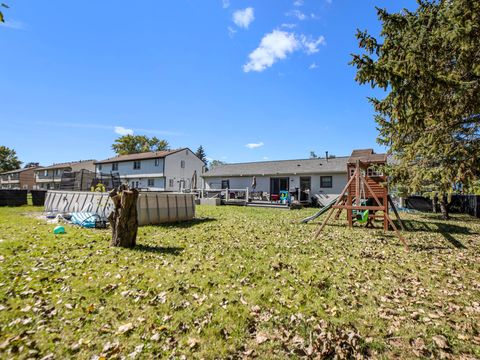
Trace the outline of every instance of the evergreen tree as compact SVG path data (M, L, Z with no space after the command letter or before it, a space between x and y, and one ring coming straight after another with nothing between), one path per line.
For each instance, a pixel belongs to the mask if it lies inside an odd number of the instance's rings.
M206 164L207 162L206 154L202 145L200 145L197 150L195 154L196 154L196 156Z
M356 32L360 47L364 50L363 54L353 55L352 64L357 67L356 81L383 89L388 93L383 99L369 98L376 112L375 118L380 132L378 142L389 147L389 151L393 156L393 165L387 168L391 182L409 193L417 192L428 193L433 197L438 193L443 216L448 219L446 200L459 183L468 188L478 178L480 166L480 54L480 2L467 0L437 1L420 0L415 11L404 10L398 13L389 13L383 9L377 9L379 19L382 23L382 43L365 31Z

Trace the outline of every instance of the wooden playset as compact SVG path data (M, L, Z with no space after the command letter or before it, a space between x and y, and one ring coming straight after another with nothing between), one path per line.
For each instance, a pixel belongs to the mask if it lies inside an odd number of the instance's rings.
M325 219L314 235L317 238L330 219L334 212L337 211L335 217L337 220L343 210L347 210L347 219L349 227L352 227L354 223L364 224L368 227L373 227L373 222L378 219L383 220L383 230L388 230L390 225L408 250L408 245L389 215L389 205L391 206L403 231L404 227L393 202L388 193L387 177L377 167L386 164L387 160L386 154L375 154L371 148L365 150L354 150L349 159L347 165L349 179L345 187L335 203L329 206L329 211Z

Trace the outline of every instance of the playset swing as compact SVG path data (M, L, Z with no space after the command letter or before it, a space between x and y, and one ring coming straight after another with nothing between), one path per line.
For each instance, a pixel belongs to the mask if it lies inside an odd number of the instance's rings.
M337 220L343 210L347 210L347 221L350 228L355 223L373 227L373 221L379 219L383 220L383 227L384 231L388 230L390 226L408 250L408 245L389 215L389 205L391 206L403 231L404 227L393 202L388 193L387 178L383 174L376 171L376 166L386 164L387 158L385 154L375 154L371 148L364 150L354 150L349 159L347 165L348 174L349 178L347 184L334 204L329 207L329 211L325 219L318 229L315 234L315 238L317 238L330 219L336 209L337 211L335 217Z

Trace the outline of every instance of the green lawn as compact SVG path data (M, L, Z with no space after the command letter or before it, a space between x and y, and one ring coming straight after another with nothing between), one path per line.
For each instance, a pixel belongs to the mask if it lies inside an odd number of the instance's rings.
M51 358L120 358L130 354L139 358L161 357L230 358L249 357L272 358L329 356L336 351L346 357L364 354L380 358L449 357L480 358L480 220L456 215L452 221L442 221L431 215L403 215L409 228L404 234L411 247L408 253L394 234L361 228L349 229L338 221L327 227L319 240L311 240L317 224L300 225L296 221L316 210L289 211L238 207L197 207L197 221L174 225L141 227L137 241L138 245L134 250L109 247L110 230L89 230L68 226L66 235L52 235L53 226L34 217L33 212L42 209L31 207L0 208L0 358L39 358L52 354Z

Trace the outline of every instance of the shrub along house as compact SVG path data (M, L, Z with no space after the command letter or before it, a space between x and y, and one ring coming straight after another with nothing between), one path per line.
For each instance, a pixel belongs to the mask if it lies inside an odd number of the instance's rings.
M204 162L197 157L189 148L183 148L182 149L122 155L95 162L96 170L96 174L105 174L109 173L118 175L123 183L127 183L130 187L161 191L179 191L199 186L200 177L205 166ZM197 186L193 183L197 181Z
M277 198L281 191L287 191L293 196L303 202L309 202L317 200L322 202L327 201L334 196L340 194L347 182L347 161L349 157L336 157L332 158L323 158L292 160L268 161L230 164L220 165L203 174L205 189L244 189L248 188L250 193L265 193L264 198L272 200ZM255 177L256 186L252 189L253 178Z
M95 169L94 160L83 160L85 161L70 162L54 164L50 166L44 167L39 167L35 169L35 175L36 189L43 189L47 190L52 189L52 190L61 188L60 187L63 173L67 173L78 172L84 170L93 172Z
M35 180L34 171L39 167L29 167L10 171L0 174L0 189L16 189L31 190L35 188Z

